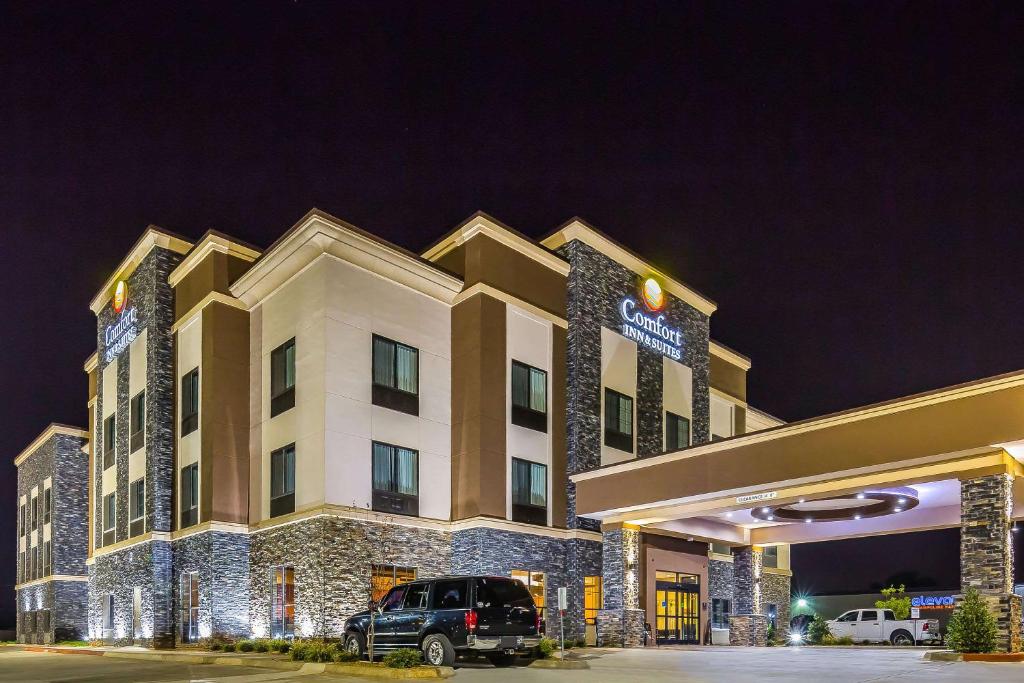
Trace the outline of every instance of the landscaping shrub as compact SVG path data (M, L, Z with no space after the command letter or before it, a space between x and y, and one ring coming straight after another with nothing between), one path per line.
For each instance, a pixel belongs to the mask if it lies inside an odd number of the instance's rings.
M813 619L807 627L807 642L811 644L833 644L824 642L826 635L834 642L827 623L820 615L815 614Z
M288 653L291 647L290 641L278 638L268 641L268 644L271 651L283 654Z
M237 642L237 649L241 652L252 652L255 646L252 640L243 639Z
M769 623L768 625L766 637L766 644L769 648L776 645L776 628L773 624Z
M853 645L855 640L850 636L844 636L833 639L835 645Z
M402 648L394 651L384 656L383 661L386 667L399 669L406 668L411 668L419 665L422 661L422 654L419 650L410 648Z
M549 658L558 649L558 643L554 640L550 638L541 638L541 639L537 648L537 657L541 659Z
M955 609L947 627L946 642L955 652L978 653L988 653L994 651L996 647L997 626L995 618L989 611L988 606L976 589L972 587L964 591L963 600Z
M209 647L210 651L219 651L223 649L224 645L220 643L211 643Z
M346 663L360 661L361 657L357 654L338 647L336 649L334 661L340 663Z
M292 643L290 650L291 659L295 661L305 661L306 652L309 647L308 643L301 641L296 641Z
M234 643L227 643L223 645L223 651L226 652L235 652L236 648L236 644Z
M264 653L270 650L269 642L264 639L259 639L254 642L254 650L257 652Z
M85 647L89 646L89 642L82 640L64 640L60 641L56 641L55 645L65 647Z
M291 645L291 660L322 663L328 663L336 661L337 653L342 650L335 644L331 643L327 643L321 640L309 640L305 641L297 641Z

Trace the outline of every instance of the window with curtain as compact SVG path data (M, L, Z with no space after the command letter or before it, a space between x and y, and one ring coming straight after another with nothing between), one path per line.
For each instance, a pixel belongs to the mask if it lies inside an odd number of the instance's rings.
M145 479L141 478L132 482L129 486L129 537L139 535L145 531Z
M183 376L181 380L181 437L198 430L199 396L199 369L195 368Z
M408 515L418 515L418 451L380 442L373 442L372 463L372 475L373 489L372 504L373 510L377 511Z
M104 420L103 431L103 468L107 469L115 464L116 421L116 414L112 414Z
M376 405L418 416L419 401L418 396L418 350L414 348L374 334L372 341L372 402Z
M604 445L620 450L633 453L633 399L606 387L605 392Z
M271 352L271 396L270 415L273 417L290 409L295 406L295 339L292 338Z
M543 370L512 360L512 404L511 419L513 424L543 432L547 432L547 373Z
M181 469L180 501L181 499L180 528L186 528L198 523L198 516L199 474L198 463L194 463Z
M130 402L130 452L134 452L143 446L145 441L145 391L141 391Z
M271 452L270 516L274 517L294 512L295 506L295 445L291 444Z
M690 419L670 412L666 412L666 451L678 450L690 446Z
M520 522L543 525L547 525L547 465L514 458L512 462L512 520Z
M112 545L115 541L116 498L116 493L111 493L104 497L103 512L103 524L102 545Z

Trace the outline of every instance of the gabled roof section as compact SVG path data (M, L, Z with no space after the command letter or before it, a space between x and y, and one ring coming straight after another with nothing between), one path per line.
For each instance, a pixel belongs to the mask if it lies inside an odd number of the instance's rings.
M17 468L24 460L43 445L48 440L57 434L61 434L78 437L87 441L89 438L89 433L83 429L57 423L52 423L45 428L41 434L37 437L15 458L14 464Z
M462 289L463 281L442 268L399 246L391 243L330 214L314 208L310 211L264 252L255 262L231 287L231 293L248 307L252 308L303 268L325 253L415 290L450 304Z
M182 261L170 274L168 280L170 285L174 287L197 265L205 259L211 252L219 252L251 263L260 257L260 252L258 248L238 239L213 230L208 230L192 247L187 253Z
M751 368L752 362L750 358L713 339L709 341L709 352L714 355L745 371Z
M535 240L481 211L477 211L459 224L440 239L423 251L422 257L430 261L436 261L449 252L478 235L483 234L557 272L564 276L568 275L570 266L566 260Z
M154 247L161 247L184 255L193 246L187 239L154 225L148 225L142 235L90 303L90 308L94 314L98 315L113 293L114 287L119 280L126 278L133 272Z
M694 289L652 266L645 258L611 238L579 217L574 217L540 240L541 244L549 249L554 250L571 241L577 239L641 276L655 276L662 281L663 287L672 294L706 315L710 316L717 308L717 304Z

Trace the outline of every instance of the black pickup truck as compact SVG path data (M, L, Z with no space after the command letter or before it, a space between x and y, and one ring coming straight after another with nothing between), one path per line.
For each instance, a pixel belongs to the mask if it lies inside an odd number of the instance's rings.
M370 618L374 618L374 656L382 655L399 648L421 648L427 664L452 666L457 654L481 653L497 666L506 666L512 663L517 655L533 651L540 641L542 630L540 614L530 593L522 582L505 577L477 576L453 576L400 584L390 590L375 609L355 614L346 621L344 646L347 650L361 656L366 656Z

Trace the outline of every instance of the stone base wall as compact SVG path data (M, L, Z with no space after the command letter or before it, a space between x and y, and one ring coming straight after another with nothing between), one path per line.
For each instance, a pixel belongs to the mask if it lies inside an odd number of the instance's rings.
M630 648L643 646L644 620L644 611L639 609L604 609L598 611L597 620L597 642L599 647L625 647Z
M85 581L51 581L17 590L17 616L16 629L18 642L29 644L47 644L65 640L81 640L87 637L87 619L86 615L88 587Z
M760 614L749 614L743 615L738 614L730 616L729 631L730 645L741 646L766 646L767 640L768 616Z
M452 565L451 532L332 517L318 517L250 534L249 597L249 618L253 635L257 637L270 636L271 581L273 568L284 565L294 567L295 593L295 632L297 636L340 638L345 620L354 613L367 609L370 596L371 564L381 564L416 568L419 579L450 574ZM500 554L508 549L495 547L494 554Z
M182 605L181 578L184 572L199 572L199 638L217 635L248 637L251 631L249 620L249 535L212 531L207 531L172 542L173 556L172 590L176 629L176 642L180 644L184 640L180 623L180 613Z
M88 611L88 630L90 640L103 640L106 644L119 646L132 644L150 647L173 647L175 640L175 619L173 614L172 557L171 543L164 541L150 541L110 554L97 557L89 570ZM109 594L113 595L114 621L112 629L104 629L102 609L103 597ZM136 587L141 588L141 606L140 631L137 636L133 627L134 595Z

